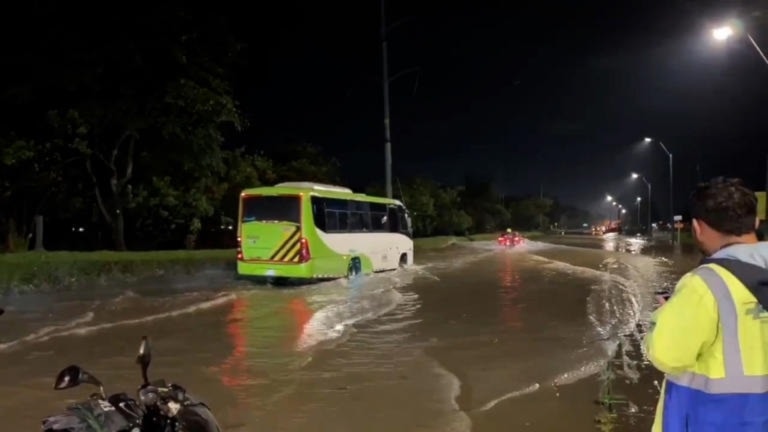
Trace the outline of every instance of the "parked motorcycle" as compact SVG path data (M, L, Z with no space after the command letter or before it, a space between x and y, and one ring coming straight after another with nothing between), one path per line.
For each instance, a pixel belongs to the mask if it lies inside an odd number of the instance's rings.
M93 375L76 365L71 365L60 371L55 381L54 390L64 390L83 384L90 384L99 388L99 392L92 394L89 399L69 405L63 414L47 417L42 422L42 431L47 432L222 432L213 414L206 405L190 396L182 386L160 380L150 382L147 374L151 359L149 339L145 336L142 340L136 362L140 365L143 383L138 390L137 398L133 399L125 393L116 393L107 397L102 382Z

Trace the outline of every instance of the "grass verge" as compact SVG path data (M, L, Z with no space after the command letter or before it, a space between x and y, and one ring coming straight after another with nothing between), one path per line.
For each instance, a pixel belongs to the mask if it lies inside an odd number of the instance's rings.
M105 281L115 277L130 278L139 278L170 273L190 273L205 266L224 266L234 264L235 250L210 250L188 251L173 251L120 252L106 251L82 252L30 252L6 254L0 254L0 294L12 290L23 291L32 289L39 291L68 289L84 282Z

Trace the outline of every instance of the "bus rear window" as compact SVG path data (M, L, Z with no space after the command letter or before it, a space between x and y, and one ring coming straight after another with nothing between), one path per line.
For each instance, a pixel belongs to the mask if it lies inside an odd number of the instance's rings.
M300 199L296 196L247 196L242 199L242 222L283 222L300 223Z

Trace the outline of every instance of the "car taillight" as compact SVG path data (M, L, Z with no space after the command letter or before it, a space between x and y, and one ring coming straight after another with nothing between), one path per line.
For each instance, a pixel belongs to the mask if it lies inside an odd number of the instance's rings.
M300 262L304 263L309 261L311 258L311 256L309 244L307 239L302 237L300 241Z
M238 236L237 239L237 259L238 261L242 261L243 259L243 254L241 244L241 237Z

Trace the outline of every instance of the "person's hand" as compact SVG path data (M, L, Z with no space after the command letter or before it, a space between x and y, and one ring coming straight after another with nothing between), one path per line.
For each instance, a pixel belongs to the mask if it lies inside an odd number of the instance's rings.
M669 296L660 295L656 295L656 298L659 304L659 307L663 306L668 300Z

